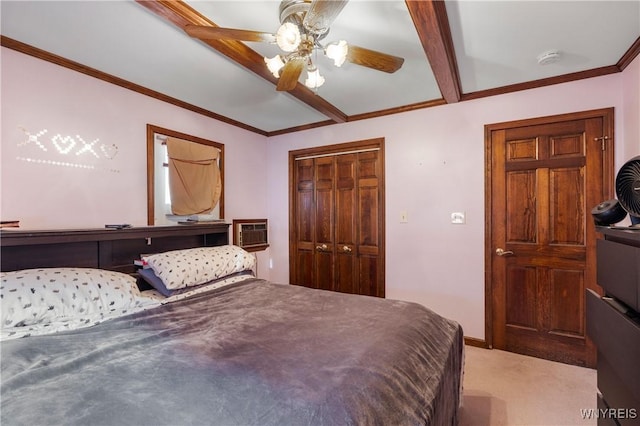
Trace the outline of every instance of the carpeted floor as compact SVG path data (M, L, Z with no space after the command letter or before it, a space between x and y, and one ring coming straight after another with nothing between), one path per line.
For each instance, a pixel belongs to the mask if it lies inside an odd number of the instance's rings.
M538 425L543 426L557 426L570 425L591 426L597 423L596 418L584 419L586 410L596 409L596 370L573 366L497 350L490 350L466 346L466 358L464 382L463 405L461 411L460 426Z

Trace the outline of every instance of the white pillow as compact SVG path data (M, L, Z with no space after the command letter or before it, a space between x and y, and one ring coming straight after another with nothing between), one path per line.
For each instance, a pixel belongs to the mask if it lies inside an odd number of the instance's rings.
M255 256L241 248L233 245L215 246L171 251L147 256L143 258L154 272L163 282L168 289L172 290L199 285L234 273L255 269Z
M11 327L24 327L32 325L91 318L92 320L126 313L144 304L134 278L126 274L105 270L86 268L42 268L1 273L0 293L1 303L1 325L3 329Z

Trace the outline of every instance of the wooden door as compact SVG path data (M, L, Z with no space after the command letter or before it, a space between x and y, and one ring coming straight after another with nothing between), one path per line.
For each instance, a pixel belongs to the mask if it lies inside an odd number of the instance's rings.
M487 261L490 266L487 279L487 307L488 343L495 348L577 365L595 366L595 349L585 332L585 292L587 288L597 290L595 265L595 228L590 214L591 208L612 195L613 127L613 109L608 109L487 126L488 195L487 206Z
M384 297L384 155L382 138L290 152L290 283L311 287L342 292Z

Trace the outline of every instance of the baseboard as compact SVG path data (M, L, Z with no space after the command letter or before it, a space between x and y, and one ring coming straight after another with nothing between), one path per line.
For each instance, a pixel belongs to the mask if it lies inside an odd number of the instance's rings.
M466 337L465 335L464 339L465 345L477 347L486 349L488 347L487 346L485 341L481 339L470 337Z

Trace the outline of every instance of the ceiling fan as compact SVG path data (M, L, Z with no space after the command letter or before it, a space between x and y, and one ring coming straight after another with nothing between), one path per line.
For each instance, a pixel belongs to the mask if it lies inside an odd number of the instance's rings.
M279 7L280 26L275 34L250 30L193 25L186 25L185 30L189 36L203 40L222 39L232 39L242 41L276 43L285 54L269 58L264 58L266 65L271 73L278 79L277 91L288 91L294 89L303 70L307 70L306 86L315 90L325 82L312 59L313 52L321 51L339 67L346 61L362 66L385 72L392 73L400 69L404 61L403 58L349 44L344 40L322 44L321 42L329 32L330 26L349 0L282 0Z

